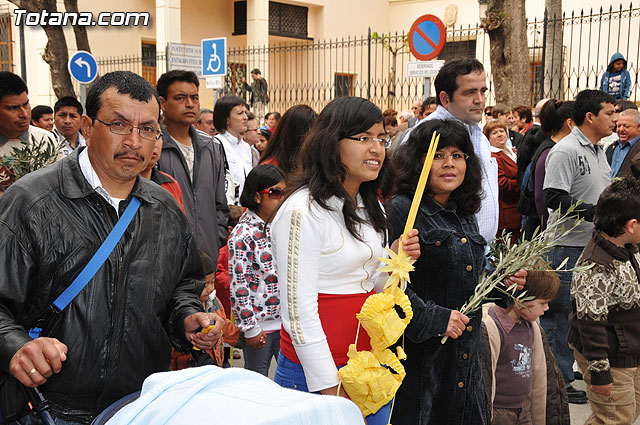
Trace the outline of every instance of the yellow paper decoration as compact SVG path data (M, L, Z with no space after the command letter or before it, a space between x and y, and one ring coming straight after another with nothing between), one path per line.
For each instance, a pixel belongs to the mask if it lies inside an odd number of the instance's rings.
M369 351L357 351L355 344L351 344L348 351L349 360L347 365L338 371L338 375L345 390L351 399L361 410L364 416L377 412L380 408L388 403L393 398L406 374L405 369L394 354L388 348L377 356L384 360L388 368L383 367L377 357ZM392 373L390 369L397 373Z
M363 305L361 311L356 316L360 321L363 327L367 332L370 338L373 352L378 353L396 342L400 337L413 316L410 302L408 298L398 286L394 285L389 287L383 292L369 296ZM394 307L397 303L404 313L405 317L402 320Z
M389 258L379 258L380 261L387 265L377 269L377 271L391 273L385 285L385 289L391 286L398 286L404 280L410 281L410 277L409 273L415 269L413 265L414 261L402 250L397 254L390 249L386 248Z

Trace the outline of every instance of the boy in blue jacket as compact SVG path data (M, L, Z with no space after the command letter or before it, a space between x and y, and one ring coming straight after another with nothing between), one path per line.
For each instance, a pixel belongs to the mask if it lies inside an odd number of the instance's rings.
M612 55L607 69L603 75L601 81L600 90L613 95L618 100L622 99L626 100L630 96L631 82L631 76L626 68L627 64L627 61L621 53L617 52Z

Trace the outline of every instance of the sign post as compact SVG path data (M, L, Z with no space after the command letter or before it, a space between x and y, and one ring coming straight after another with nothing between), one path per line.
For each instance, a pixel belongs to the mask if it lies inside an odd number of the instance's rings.
M97 61L95 59L89 52L83 51L78 51L71 56L68 61L68 69L71 76L73 78L80 83L80 101L84 109L85 108L86 98L86 85L92 82L96 78L98 71Z
M431 14L427 14L420 17L414 22L408 34L409 49L415 58L421 61L429 61L439 55L443 48L446 41L446 29L443 22L437 17ZM431 95L431 77L437 75L437 71L442 67L445 61L432 61L435 62L440 62L441 64L430 66L423 68L423 75L412 75L415 76L421 76L425 78L423 99L425 99ZM415 74L419 73L420 67L414 64L413 70ZM436 69L435 74L429 73L429 75L425 74L429 68ZM431 62L416 62L425 64ZM412 76L408 67L409 76Z
M202 76L206 78L206 88L213 88L213 101L212 110L218 98L218 90L223 89L223 78L227 73L227 41L226 37L204 39L201 41L202 61Z

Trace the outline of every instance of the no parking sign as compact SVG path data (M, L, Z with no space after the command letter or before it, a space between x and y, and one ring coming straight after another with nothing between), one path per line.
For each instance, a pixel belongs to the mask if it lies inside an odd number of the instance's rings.
M408 34L408 38L410 50L416 59L427 61L437 56L443 48L446 40L446 29L444 23L434 15L428 14L420 17L414 22Z

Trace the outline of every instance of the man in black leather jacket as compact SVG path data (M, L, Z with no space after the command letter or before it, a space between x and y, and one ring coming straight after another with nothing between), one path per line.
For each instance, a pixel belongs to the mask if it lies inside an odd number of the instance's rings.
M87 115L82 117L82 130L87 146L51 166L23 177L0 197L0 406L4 419L28 423L23 386L39 388L50 401L52 414L71 423L88 423L102 410L118 399L141 388L144 379L153 373L168 370L172 345L186 351L193 345L208 349L219 336L223 321L214 313L204 313L199 297L205 282L193 232L179 206L167 191L138 176L152 152L155 141L160 136L158 95L146 80L130 72L119 71L104 75L92 85L87 98ZM95 253L131 200L135 195L142 203L116 247L88 284L60 314L48 314L50 304L66 289ZM43 317L43 334L35 341L25 332ZM215 328L205 335L198 329L209 325L211 319L216 321Z

